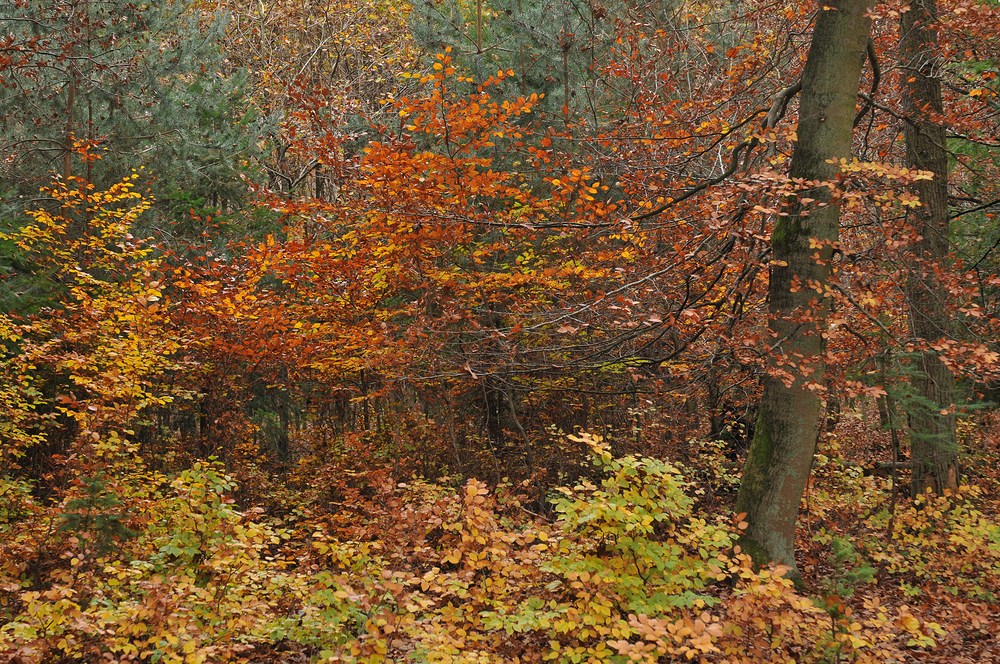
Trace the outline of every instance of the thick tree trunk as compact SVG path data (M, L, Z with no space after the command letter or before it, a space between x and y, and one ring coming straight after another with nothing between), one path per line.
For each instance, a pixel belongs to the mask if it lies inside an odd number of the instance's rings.
M738 511L746 513L749 525L741 542L758 563L775 562L791 567L791 576L797 575L794 557L794 535L799 506L809 473L818 433L824 371L822 338L828 307L823 293L830 274L833 244L837 240L840 210L828 187L820 186L801 195L816 200L807 206L798 199L790 202L776 222L772 237L773 258L769 288L770 327L778 347L770 359L758 421L738 496ZM803 77L797 141L792 158L789 176L811 181L830 181L837 175L838 165L830 161L850 155L855 100L870 27L869 0L842 0L827 3L819 12Z
M906 283L912 333L917 340L932 343L951 334L947 309L947 291L938 278L935 270L947 261L949 228L947 195L948 173L945 130L940 123L943 108L941 84L935 70L937 34L932 25L937 16L936 0L913 0L910 10L901 15L901 55L904 83L903 99L909 121L904 126L907 167L932 172L934 179L918 181L914 188L923 204L910 214L910 222L918 238L913 244L914 261ZM955 429L954 401L955 381L951 372L933 350L922 352L911 381L915 396L909 409L913 495L929 490L937 493L957 487L959 473Z

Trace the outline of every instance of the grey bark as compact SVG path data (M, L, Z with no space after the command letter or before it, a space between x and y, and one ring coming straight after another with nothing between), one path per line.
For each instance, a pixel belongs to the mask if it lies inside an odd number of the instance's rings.
M917 238L912 245L914 255L906 286L912 335L916 340L931 343L951 335L947 304L947 290L940 281L936 269L946 264L948 253L949 222L947 197L948 173L945 130L941 123L943 107L941 83L936 68L937 33L933 26L938 14L935 0L913 0L909 11L902 13L900 53L903 72L903 102L909 121L904 126L907 167L931 172L934 179L917 181L914 188L922 204L909 215L909 221ZM930 490L936 493L957 488L959 474L954 414L955 378L934 350L926 350L919 355L911 383L915 397L908 409L911 447L912 493L916 495Z
M798 576L794 558L795 524L815 449L822 403L817 387L824 385L823 334L828 310L824 289L829 280L833 246L838 237L840 209L829 188L819 185L786 204L772 232L772 261L769 286L769 325L778 347L769 359L769 374L765 381L758 422L737 499L737 510L745 513L749 526L740 542L757 563L775 562L789 566L792 578ZM790 166L790 177L813 181L830 181L837 175L838 165L829 161L849 157L860 74L870 30L870 19L866 16L871 0L841 0L827 3L819 12L803 77L796 144ZM803 196L816 200L809 205L800 202Z

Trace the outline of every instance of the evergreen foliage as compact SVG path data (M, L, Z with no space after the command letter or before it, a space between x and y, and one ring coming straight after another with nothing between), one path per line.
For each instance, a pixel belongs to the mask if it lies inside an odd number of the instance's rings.
M80 176L98 186L105 186L133 168L147 167L157 175L152 187L158 199L169 199L177 192L203 196L219 205L241 199L240 166L253 148L250 115L242 111L242 77L224 75L224 55L219 45L226 23L223 15L206 18L193 11L189 0L135 3L124 0L21 0L0 5L0 27L14 56L0 68L0 124L3 128L0 192L5 203L0 212L8 224L49 178L51 171ZM83 144L104 159L77 164L73 152Z

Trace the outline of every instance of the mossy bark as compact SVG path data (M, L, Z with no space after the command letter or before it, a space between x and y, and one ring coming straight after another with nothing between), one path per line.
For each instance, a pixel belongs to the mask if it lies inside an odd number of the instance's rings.
M809 474L818 433L824 372L822 334L829 309L824 290L830 276L833 244L838 238L840 209L828 186L820 184L787 203L772 232L772 261L769 288L769 326L777 346L770 359L758 421L738 496L738 511L746 513L749 525L741 542L758 563L774 562L790 566L792 576L798 576L794 556L794 535L799 506ZM869 0L842 0L826 4L819 12L803 77L797 141L791 161L790 177L811 181L832 181L840 170L835 160L849 157L858 84L870 29ZM815 199L807 205L801 201L805 198Z
M936 67L937 34L932 25L938 16L935 0L913 0L908 11L901 15L901 62L904 72L904 104L909 120L904 126L907 167L932 172L933 179L918 181L914 188L922 204L910 214L909 220L916 238L911 247L915 256L908 276L907 289L912 334L918 340L929 344L951 335L951 325L947 311L948 290L939 280L937 270L946 263L948 254L949 223L947 193L948 178L945 128L941 124L943 105L941 84ZM934 350L928 350L920 354L911 382L916 397L908 407L911 448L912 490L915 495L930 490L937 493L957 487L959 477L954 412L955 378Z

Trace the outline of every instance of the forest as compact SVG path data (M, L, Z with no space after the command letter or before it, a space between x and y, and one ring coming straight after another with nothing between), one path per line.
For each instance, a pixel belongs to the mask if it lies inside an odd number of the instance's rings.
M1000 3L974 0L0 0L0 660L11 664L409 662L1000 663Z

